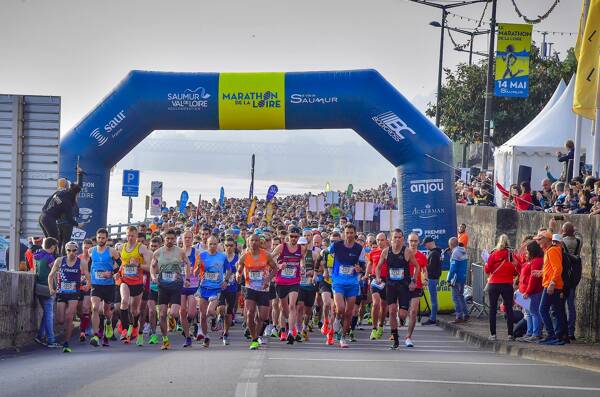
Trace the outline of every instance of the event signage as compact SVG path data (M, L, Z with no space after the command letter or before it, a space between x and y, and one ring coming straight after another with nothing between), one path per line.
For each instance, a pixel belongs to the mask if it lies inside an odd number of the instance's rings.
M222 207L224 206L225 198L225 194L224 187L221 187L220 190L219 202L219 206Z
M157 216L161 214L162 195L163 189L163 183L159 181L151 181L151 197L150 214L153 216Z
M527 97L529 90L529 63L531 43L532 24L510 24L500 23L498 26L498 34L496 50L495 77L495 86L494 95L508 97Z
M123 170L123 177L122 196L134 197L138 197L139 193L140 171L138 170Z
M189 195L187 191L183 190L185 191L182 191L179 202L179 212L183 214L189 199Z
M353 185L351 184L349 184L346 191L346 196L349 198L351 198L353 191Z
M278 191L278 189L277 185L272 185L268 188L268 192L266 198L267 201L271 201L274 197Z

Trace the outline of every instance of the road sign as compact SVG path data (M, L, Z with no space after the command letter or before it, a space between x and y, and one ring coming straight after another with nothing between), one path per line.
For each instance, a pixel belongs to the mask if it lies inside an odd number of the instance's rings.
M123 181L122 196L138 197L139 193L139 180L140 182L139 174L139 170L123 170Z

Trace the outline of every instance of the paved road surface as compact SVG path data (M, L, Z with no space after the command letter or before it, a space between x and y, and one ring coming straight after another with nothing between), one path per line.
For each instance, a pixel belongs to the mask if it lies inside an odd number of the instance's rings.
M359 332L359 340L348 349L326 346L320 334L312 333L312 341L288 346L271 338L268 346L258 351L249 351L238 324L232 334L232 345L224 347L216 337L208 350L196 344L190 350L182 348L182 337L172 337L173 349L166 352L159 351L159 345L142 347L122 345L116 342L109 348L94 348L86 344L74 343L72 354L40 348L15 355L0 356L0 396L155 396L173 397L186 396L275 396L279 397L336 396L455 396L562 396L600 396L600 376L594 372L504 356L469 346L438 327L418 327L415 336L415 348L389 351L387 340L368 341L368 330Z

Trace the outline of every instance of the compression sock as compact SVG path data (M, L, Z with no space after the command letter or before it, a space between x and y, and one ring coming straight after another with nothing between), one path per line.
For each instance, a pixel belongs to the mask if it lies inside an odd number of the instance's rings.
M354 330L355 330L356 326L358 322L358 316L353 316L351 322L351 329Z
M395 343L398 343L399 339L398 334L398 330L396 329L392 329L391 332Z
M122 329L126 331L128 329L130 321L129 318L129 310L127 309L121 309L120 314L121 323Z
M80 326L80 332L86 332L87 328L89 327L90 319L89 314L82 314L82 316Z
M262 336L263 335L265 330L269 323L269 321L267 320L265 321L263 321L263 323L259 333L257 334L260 336Z

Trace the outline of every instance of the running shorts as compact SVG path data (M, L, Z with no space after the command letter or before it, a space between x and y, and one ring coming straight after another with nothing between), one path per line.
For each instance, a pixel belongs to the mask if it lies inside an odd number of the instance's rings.
M190 295L194 295L198 290L198 288L186 288L184 287L181 291L181 295L189 296Z
M354 284L333 284L332 287L334 294L342 294L344 298L350 298L358 296L360 292L360 288L358 283Z
M159 286L158 297L158 305L166 305L170 304L175 305L180 305L181 301L181 286L171 287L165 287Z
M219 297L219 301L218 306L222 306L226 305L227 309L226 310L227 314L234 314L235 305L236 303L237 291L222 291Z
M268 294L269 298L269 300L272 300L277 298L276 289L276 284L273 282L271 282L269 286Z
M288 293L294 292L298 293L300 288L299 289L299 284L294 284L296 285L276 285L276 294L279 299L284 299L290 294Z
M331 294L333 293L331 284L328 283L324 281L321 281L319 285L319 293L323 293L327 292Z
M91 290L91 296L100 298L105 303L110 304L114 302L115 293L115 289L116 289L114 285L92 285Z
M305 307L310 307L314 306L316 295L316 290L313 288L307 289L309 288L300 288L298 299L298 302L303 302Z
M221 292L221 288L212 288L200 287L199 292L200 297L206 300L213 301L211 300L218 299Z
M82 300L82 296L80 292L75 292L77 293L57 293L56 301L59 303L67 303L70 301L78 301Z
M158 291L157 291L150 289L148 297L148 300L156 302L158 302Z
M415 290L411 291L409 289L409 295L411 300L415 298L419 298L423 296L423 289L421 288L415 288Z
M142 296L142 301L147 301L149 298L149 290L145 289L144 290Z
M410 299L410 295L408 285L402 282L396 283L388 281L386 285L386 302L388 305L393 304L398 304L400 309L408 310L409 306Z
M129 288L130 293L130 297L136 297L142 294L144 289L144 288L143 284L130 285L126 283L123 283L123 284L128 286ZM120 295L120 290L119 293Z
M269 306L270 299L269 298L269 292L267 291L260 291L254 290L250 288L246 288L245 295L245 299L254 301L258 306L262 306L267 307Z
M371 290L371 293L374 294L376 293L379 294L380 298L385 301L386 299L386 288L384 284L384 288L380 289L372 285L370 286Z

